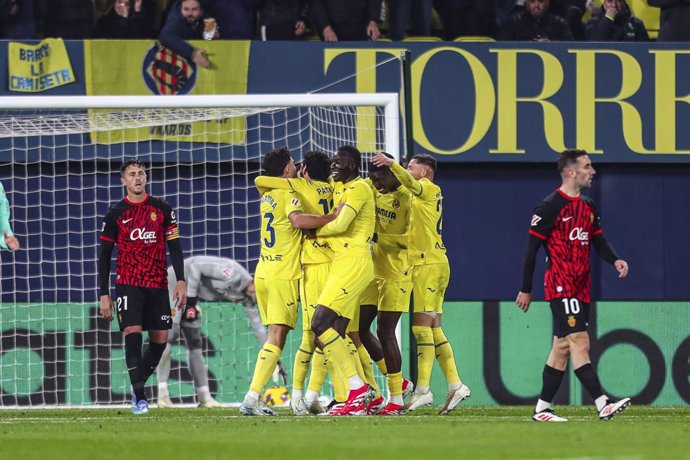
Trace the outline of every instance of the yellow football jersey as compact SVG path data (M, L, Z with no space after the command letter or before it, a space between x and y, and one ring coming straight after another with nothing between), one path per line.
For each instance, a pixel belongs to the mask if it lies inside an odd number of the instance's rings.
M301 201L296 192L284 190L272 190L263 194L260 202L261 224L261 251L255 275L257 277L287 280L298 279L301 273L300 256L302 232L292 226L288 216L295 211L303 212Z
M405 274L411 267L408 258L408 243L412 196L411 192L401 185L396 191L385 194L375 191L376 215L376 240L373 257L376 277L389 280L401 280L406 278Z
M443 199L440 187L426 178L416 181L399 163L395 163L391 169L401 183L411 191L413 195L411 206L411 214L409 238L409 251L408 255L411 265L416 265L442 263L448 263L445 247L442 240L442 203Z
M371 189L362 178L358 177L345 184L336 181L334 190L333 201L335 206L342 202L357 214L344 233L326 237L326 240L337 256L371 257L371 243L375 227L375 214L373 194Z
M319 215L325 215L331 212L333 208L333 182L309 181L303 178L279 178L267 176L258 176L255 180L256 186L260 189L279 189L296 191L301 201L305 213ZM334 254L324 239L315 238L305 239L302 244L301 261L304 264L331 263Z

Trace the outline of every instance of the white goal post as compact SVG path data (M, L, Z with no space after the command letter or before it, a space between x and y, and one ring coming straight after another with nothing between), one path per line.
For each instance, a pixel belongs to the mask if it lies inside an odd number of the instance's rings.
M0 407L117 405L128 404L129 390L122 337L115 324L107 323L98 316L97 262L101 221L109 206L122 199L123 191L119 181L119 166L125 159L135 157L147 162L149 193L167 200L177 211L184 256L209 255L235 259L253 273L259 248L258 194L252 180L260 171L261 156L271 149L287 146L297 162L307 150L320 150L332 155L340 145L354 145L362 151L364 172L368 156L381 150L401 159L399 93L362 94L287 94L182 96L30 96L0 97L0 177L11 205L11 225L23 248L16 252L0 251ZM203 304L203 348L209 370L209 382L215 398L226 403L239 402L249 385L258 347L242 307L217 301ZM175 346L169 391L174 403L195 403L195 392L186 368L186 350L182 341ZM301 337L299 324L286 343L283 361L291 377L292 360ZM155 374L149 381L149 394L155 396Z

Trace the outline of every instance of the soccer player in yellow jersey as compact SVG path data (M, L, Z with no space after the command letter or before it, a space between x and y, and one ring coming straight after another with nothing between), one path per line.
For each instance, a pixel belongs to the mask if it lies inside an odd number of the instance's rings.
M408 236L410 221L412 194L407 188L403 187L388 167L371 164L369 170L369 176L375 190L376 216L376 235L373 255L377 293L376 303L378 311L377 333L385 360L390 398L387 405L378 413L382 415L399 415L404 414L402 364L402 360L396 334L396 327L402 313L408 311L412 289L412 268L408 259ZM360 333L364 342L369 327L371 322L360 321ZM411 392L412 382L406 381L409 386ZM362 316L364 320L365 313L363 308Z
M334 221L317 230L317 237L327 237L328 243L335 254L328 278L321 294L311 322L311 327L327 357L339 370L342 376L347 379L350 390L342 409L332 415L365 414L365 397L370 389L359 376L352 356L344 339L347 325L359 304L360 295L372 280L374 271L370 247L375 225L375 215L373 197L371 189L359 176L361 153L353 146L342 146L335 155L331 167L331 172L335 182L334 205L345 203L339 215Z
M302 269L302 280L300 284L300 292L303 332L302 341L295 355L292 395L290 404L295 415L317 414L324 411L317 399L326 374L326 366L324 352L315 348L314 333L311 330L311 319L324 284L330 270L333 252L323 238L310 238L303 240L301 255ZM255 179L255 184L260 190L277 189L294 190L300 199L305 211L311 214L322 215L329 214L333 208L333 184L330 178L330 160L324 152L310 151L304 154L301 164L300 178L280 178L260 176ZM303 392L304 382L311 361L312 367L312 375L306 397Z
M268 325L268 338L259 353L251 385L240 408L241 415L276 415L271 409L259 405L259 396L279 360L287 334L296 325L298 294L298 282L301 272L299 253L301 249L302 229L316 228L327 224L337 218L337 213L326 215L304 214L302 204L295 191L281 190L270 190L262 194L260 205L260 212L262 220L261 235L261 252L255 275L255 283L258 306L264 324ZM263 161L263 168L268 176L279 177L296 177L296 168L287 147L268 152Z
M422 154L414 155L410 161L407 170L393 160L381 154L376 154L371 161L378 166L388 166L404 187L413 192L412 211L408 256L413 269L412 275L414 298L413 333L417 343L418 365L418 378L415 392L406 407L410 410L433 403L433 396L429 389L429 384L435 354L448 382L448 392L439 413L444 416L470 395L470 390L459 378L452 349L441 327L441 319L444 296L450 278L450 269L442 239L442 195L440 187L433 182L436 171L436 160L430 155Z

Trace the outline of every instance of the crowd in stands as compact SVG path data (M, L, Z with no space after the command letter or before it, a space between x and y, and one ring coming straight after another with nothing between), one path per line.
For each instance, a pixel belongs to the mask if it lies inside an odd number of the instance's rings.
M214 32L206 39L311 40L335 41L398 40L408 39L453 40L462 37L486 37L499 40L534 41L580 40L603 41L649 41L648 27L632 12L640 10L651 11L659 17L658 41L690 41L690 0L0 0L0 38L13 40L52 37L67 39L101 38L106 39L129 39L160 38L162 42L176 42L177 47L186 48L179 41L202 38L206 24L203 19L214 18ZM185 7L199 11L191 16L183 13ZM190 56L193 50L185 49Z

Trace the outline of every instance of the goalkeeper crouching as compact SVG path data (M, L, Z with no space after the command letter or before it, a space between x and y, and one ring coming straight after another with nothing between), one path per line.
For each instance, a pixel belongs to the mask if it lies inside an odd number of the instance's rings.
M185 276L188 281L187 287L188 299L185 307L178 310L174 318L172 331L169 335L167 345L157 369L158 391L158 406L164 408L173 407L168 388L168 382L171 366L172 344L183 334L188 351L188 366L195 386L199 407L223 407L211 395L208 380L207 370L202 351L201 323L200 318L202 313L197 300L212 301L226 301L242 305L253 332L259 344L265 344L267 337L266 330L262 324L256 304L256 294L253 277L238 263L231 259L207 256L195 256L184 260L184 268ZM277 369L285 380L284 367L279 363ZM171 267L168 271L169 280L174 278L174 273Z

